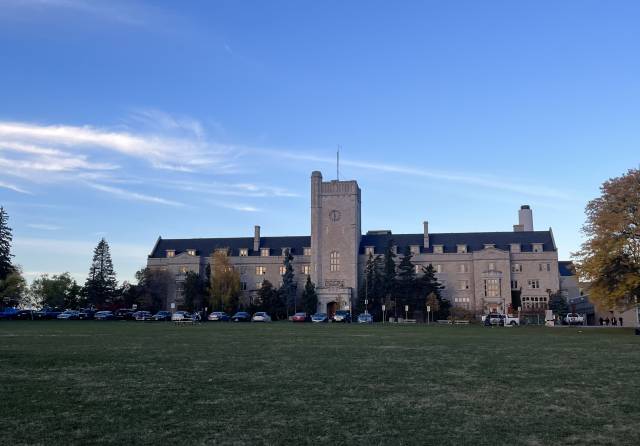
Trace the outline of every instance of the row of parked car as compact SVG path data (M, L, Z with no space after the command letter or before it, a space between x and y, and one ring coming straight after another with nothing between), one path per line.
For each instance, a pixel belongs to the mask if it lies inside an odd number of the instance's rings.
M0 313L0 319L27 320L49 320L53 319L66 320L122 320L190 322L202 320L199 312L192 313L187 311L159 311L154 314L146 310L120 309L114 311L108 310L98 311L94 309L66 310L62 311L47 308L40 310L22 310L10 308ZM339 322L347 323L352 322L351 313L340 309L332 317L326 313L316 313L312 315L304 312L297 312L289 319L293 322L311 322L316 323ZM244 311L239 311L232 315L222 312L213 312L207 316L208 321L256 322L272 322L271 316L265 312L257 312L252 315ZM364 312L357 317L357 323L374 323L371 315Z

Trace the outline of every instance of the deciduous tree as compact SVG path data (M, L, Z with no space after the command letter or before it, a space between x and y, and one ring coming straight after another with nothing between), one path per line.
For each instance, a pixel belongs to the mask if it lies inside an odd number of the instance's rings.
M18 267L14 267L12 272L6 275L4 279L0 279L0 307L17 307L26 304L28 287L24 278L21 273L20 269Z
M221 251L215 251L210 260L212 264L209 288L209 300L212 310L220 310L230 312L236 311L238 307L240 292L240 274L230 264L227 254Z
M78 285L68 272L57 275L49 276L45 274L38 277L33 281L30 287L30 292L36 305L44 307L61 308L78 308L82 302L82 287Z
M602 309L611 309L615 308L626 309L635 305L640 296L640 169L632 169L620 177L610 179L601 186L601 195L588 203L586 207L586 222L582 229L587 238L580 251L575 254L577 271L581 279L590 283L589 290L589 298Z

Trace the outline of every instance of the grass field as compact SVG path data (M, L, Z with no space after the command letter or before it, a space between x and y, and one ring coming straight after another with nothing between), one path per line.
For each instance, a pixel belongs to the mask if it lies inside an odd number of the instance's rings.
M0 444L44 444L452 444L577 444L640 445L640 336L633 336L631 329L551 329L539 327L491 328L464 326L390 326L258 324L206 324L180 328L167 323L105 322L5 322L0 322Z

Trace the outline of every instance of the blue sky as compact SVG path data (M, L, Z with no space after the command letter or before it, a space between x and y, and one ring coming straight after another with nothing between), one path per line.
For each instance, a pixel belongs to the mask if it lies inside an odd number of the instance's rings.
M0 202L10 213L16 259L30 279L40 273L70 272L81 280L86 276L93 247L102 235L110 242L119 280L131 279L158 237L252 236L253 224L261 224L264 236L309 234L309 178L312 170L321 170L329 180L335 177L335 151L341 145L341 178L357 179L363 191L363 230L387 228L397 233L420 232L426 218L432 232L512 230L520 204L532 205L536 229L553 228L562 259L580 246L585 202L597 195L601 182L638 165L640 102L640 5L637 1L427 1L405 2L158 1L0 0Z

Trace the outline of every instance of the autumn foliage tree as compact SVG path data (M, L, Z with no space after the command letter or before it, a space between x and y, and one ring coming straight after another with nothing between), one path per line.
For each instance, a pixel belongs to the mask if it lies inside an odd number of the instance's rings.
M211 271L209 289L210 305L213 310L233 311L237 310L239 299L241 293L240 286L240 274L231 265L226 253L222 251L215 251L211 258Z
M601 196L589 202L586 207L587 220L582 229L587 238L579 252L575 253L577 271L581 279L590 282L589 294L592 301L601 308L606 309L618 308L625 309L635 305L640 295L640 169L631 169L621 177L610 179L601 186Z

